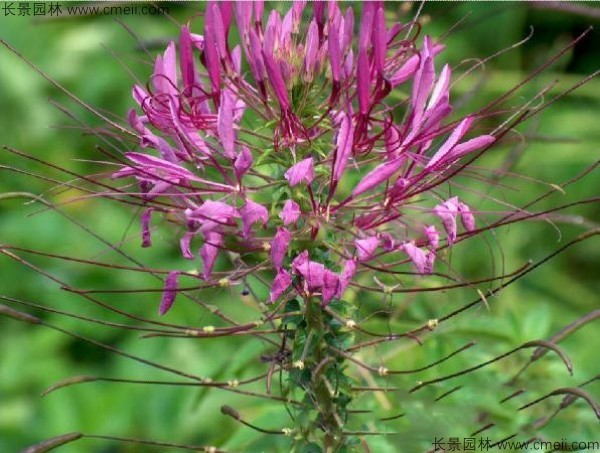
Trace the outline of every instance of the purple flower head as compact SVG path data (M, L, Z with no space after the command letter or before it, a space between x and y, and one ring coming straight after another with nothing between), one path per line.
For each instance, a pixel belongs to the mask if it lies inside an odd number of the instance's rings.
M145 206L141 220L143 245L150 246L150 217L168 213L170 222L181 224L180 248L183 259L194 259L198 254L203 262L202 276L209 286L218 283L212 276L217 258L224 247L260 265L260 272L270 273L270 303L289 294L321 296L324 305L342 297L360 272L367 269L375 276L405 272L407 259L420 275L431 273L440 247L439 228L443 227L448 245L457 241L457 217L466 231L476 233L473 211L455 196L431 208L429 200L442 194L441 186L458 168L459 159L483 151L495 142L496 136L472 134L475 122L483 114L449 118L452 112L450 93L452 73L449 65L436 62L444 47L431 37L409 38L407 24L387 23L383 2L366 2L360 17L360 32L355 34L355 11L345 5L316 3L310 9L300 0L283 12L271 9L266 17L261 3L207 3L204 30L193 30L194 24L182 26L178 47L172 42L157 59L148 89L136 85L132 92L139 109L130 111L127 120L139 138L140 150L124 152L126 162L112 175L118 182L132 177L139 186ZM222 274L235 281L242 269L224 262ZM400 104L391 91L401 85L409 99ZM230 28L237 26L239 45L230 40ZM197 254L191 245L197 240L202 246Z

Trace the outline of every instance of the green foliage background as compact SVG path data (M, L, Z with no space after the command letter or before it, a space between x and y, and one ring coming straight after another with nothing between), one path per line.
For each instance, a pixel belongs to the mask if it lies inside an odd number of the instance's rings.
M52 330L0 318L0 452L15 452L42 439L72 431L221 446L229 451L286 451L285 439L262 436L221 415L220 406L228 403L259 425L278 430L286 416L282 407L215 390L94 383L63 389L41 399L40 392L64 377L83 374L158 380L166 375ZM433 362L469 340L479 344L456 359L431 370L392 381L407 390L417 382L475 365L530 340L547 338L564 326L600 306L600 239L593 238L574 247L489 300L488 304L446 324L421 347L406 342L376 351L395 369L409 369ZM402 392L364 399L364 405L382 416L406 411L407 416L386 424L364 426L403 432L402 436L369 439L372 451L426 451L435 437L467 437L482 423L475 420L489 410L499 425L490 435L499 440L534 413L541 415L559 403L559 398L532 411L516 412L518 406L556 388L574 386L600 373L598 324L587 326L561 344L574 362L574 375L570 378L558 358L549 354L533 365L523 377L528 396L500 406L497 401L514 391L501 385L525 363L530 354L523 351L487 369L412 395ZM446 41L447 49L437 61L447 60L455 66L467 58L483 58L524 38L534 25L532 40L487 63L485 70L467 78L456 85L452 98L457 99L481 83L464 113L504 92L594 22L585 17L541 9L518 3L442 3L427 3L425 32L439 37L461 18L467 17ZM133 104L130 97L131 76L118 61L123 60L144 81L152 70L133 38L111 17L67 17L60 19L0 16L0 36L85 102L122 116ZM517 136L480 161L481 167L497 168L512 159L511 171L528 176L532 181L508 178L512 189L502 192L517 205L549 188L533 180L561 184L599 159L600 82L594 80L520 128L529 143L523 151L515 150ZM86 161L103 158L94 148L99 139L60 125L73 124L48 101L54 99L91 125L103 125L7 50L0 48L0 142L79 172L94 173L94 164ZM107 328L37 311L48 322L156 361L216 379L255 375L262 366L255 358L265 350L259 341L237 339L213 342L142 339L134 332ZM453 252L453 263L467 279L483 278L491 273L491 254L509 270L542 258L600 220L598 203L568 210L570 223L559 224L561 234L548 222L520 223L496 232L496 245L470 241ZM53 212L36 213L40 205L24 205L23 200L1 200L0 205L0 242L69 255L117 259L105 247ZM114 203L90 199L65 206L66 212L81 219L96 232L115 244L125 238L123 248L146 262L168 269L183 265L173 238L166 232L156 235L152 249L140 249L136 213ZM60 289L58 285L5 257L0 257L0 294L101 319L124 321ZM600 37L597 31L522 91L511 103L516 105L550 82L561 81L548 95L556 94L598 68ZM392 303L405 312L393 330L413 327L478 297L473 289L442 293L426 293L415 298L396 297ZM42 268L80 287L147 287L147 277L36 258ZM562 412L543 432L547 440L600 440L597 418L581 401ZM166 18L145 16L119 17L157 52L178 33L176 26ZM542 204L548 207L599 195L597 171L562 194L558 191ZM47 183L1 168L0 192L26 191L36 193L47 189ZM150 447L84 440L59 452L119 452L152 451ZM147 316L156 313L158 294L113 297L110 303ZM211 302L231 312L248 310L236 289L213 294ZM171 322L210 324L191 304L179 303L170 315ZM55 172L2 150L0 164L56 176ZM173 17L181 23L204 8L200 3L168 3ZM434 398L461 384L462 390L433 405ZM585 388L600 400L600 381ZM402 4L388 3L389 16L397 14ZM469 201L483 211L486 204L472 195ZM360 300L373 310L382 300ZM372 321L385 326L385 318ZM378 356L364 358L374 364Z

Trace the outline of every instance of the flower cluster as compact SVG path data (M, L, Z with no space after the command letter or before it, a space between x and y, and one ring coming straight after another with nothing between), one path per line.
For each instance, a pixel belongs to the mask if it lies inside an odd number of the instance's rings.
M295 1L284 15L273 9L264 23L263 2L208 3L203 35L191 33L189 26L182 26L178 45L171 41L163 55L157 57L149 87L134 86L132 94L140 109L129 111L129 124L140 134L142 152L125 152L126 160L113 178L136 178L147 207L142 216L143 246L150 246L152 213L162 213L181 226L181 253L185 259L202 259L202 272L197 276L208 286L235 284L247 270L271 274L270 303L293 291L304 297L320 297L324 305L341 297L361 269L389 269L411 263L417 274L433 273L438 250L457 242L459 217L466 233L475 230L475 219L468 206L456 197L444 200L435 190L460 164L461 157L488 148L496 139L490 135L471 135L475 115L449 122L451 70L447 64L437 72L433 60L444 48L429 37L417 38L415 23L387 25L382 2L365 2L357 27L352 7L342 11L337 3ZM177 293L179 270L168 275L160 311L163 315L171 306ZM245 268L217 263L221 256L238 256ZM240 43L232 48L232 21L236 20Z

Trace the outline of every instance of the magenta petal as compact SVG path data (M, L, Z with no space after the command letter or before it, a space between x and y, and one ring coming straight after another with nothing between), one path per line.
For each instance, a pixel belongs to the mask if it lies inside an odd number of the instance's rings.
M181 30L180 39L179 56L180 54L180 70L183 82L184 90L191 95L191 91L195 84L195 74L194 59L192 51L192 44L190 32L188 26L183 26Z
M202 223L209 222L219 224L226 224L230 223L235 219L241 217L237 209L223 202L207 200L200 206L192 210L190 208L184 212L189 220L195 220Z
M304 250L304 251L297 255L292 262L292 268L294 272L298 272L298 267L301 266L309 261L309 254L307 250Z
M312 290L320 288L323 286L324 280L325 267L323 264L312 261L306 261L301 264L296 266L296 272L303 276L309 290Z
M221 145L223 146L224 154L229 158L233 158L235 155L235 134L233 120L235 101L232 94L229 90L225 90L222 97L222 101L219 108L217 128Z
M370 105L369 104L370 86L371 82L370 78L368 57L365 49L360 49L358 55L356 75L356 86L359 108L360 113L364 115L368 114Z
M248 236L251 230L252 225L257 222L261 222L264 226L267 223L269 216L268 210L264 206L249 199L247 199L245 204L239 211L241 215L243 226L243 236L246 237Z
M180 248L182 252L182 254L185 259L190 259L188 260L194 259L194 256L191 251L190 244L191 246L191 241L195 235L195 233L193 232L188 232L184 234L180 240Z
M339 277L335 273L328 269L325 269L324 273L322 291L322 304L327 305L334 297L338 293L340 282Z
M356 273L357 267L357 260L346 260L345 263L344 268L341 273L339 280L339 286L335 297L340 299L352 280Z
M400 137L400 134L396 126L390 124L386 131L385 136L385 141L386 155L388 160L392 160L397 157L400 153L402 149L401 145L402 141Z
M332 179L335 183L341 179L349 158L352 153L353 146L354 128L351 116L344 113L341 123L336 142L336 153L332 173Z
M355 240L355 245L357 252L359 261L364 261L369 259L373 256L375 251L379 245L380 241L376 236L372 236L367 238Z
M217 34L216 17L218 13L220 21L220 13L217 5L211 4L206 11L204 51L205 63L211 84L212 94L220 94L221 74L221 70L219 54L217 42Z
M375 187L388 179L400 169L404 162L404 157L400 156L392 161L381 164L366 175L358 184L352 192L352 196L355 197Z
M426 273L427 269L427 258L426 253L415 245L413 241L411 241L406 243L401 246L402 250L408 255L418 273L422 274Z
M272 53L274 49L264 49L263 54L265 65L268 72L268 76L274 91L282 110L286 110L290 108L290 104L280 65L274 60Z
M283 221L284 225L288 225L296 222L301 214L300 206L292 200L287 200L284 205L281 212L280 212L279 216Z
M450 66L447 63L443 68L439 76L438 80L433 89L427 108L427 110L434 108L444 99L448 99L449 97L448 89L451 76Z
M367 47L372 38L373 26L373 18L374 14L372 2L364 2L363 5L363 11L362 11L358 45L359 51L365 51L365 54L368 49Z
M200 256L203 262L203 276L204 280L209 280L220 249L223 243L223 238L221 234L214 232L208 232L205 236L205 243L200 249Z
M388 233L381 233L380 236L382 243L382 248L386 251L392 251L396 248L396 244L394 239L392 235Z
M431 168L439 162L445 160L447 154L451 152L451 151L462 137L467 133L473 122L474 118L472 117L466 117L459 123L450 136L446 141L434 155L431 159L426 166L426 168Z
M262 44L259 37L256 33L253 28L251 28L249 34L250 52L248 56L248 60L251 67L253 71L254 76L258 82L262 82L264 80L266 72L264 58L263 60Z
M432 48L431 39L426 36L424 40L423 48L420 55L420 63L414 79L412 97L411 102L414 114L413 125L420 123L426 102L434 82L435 74L433 59L431 54Z
M342 59L339 43L339 33L336 25L332 23L330 26L328 38L328 51L331 70L332 78L335 82L339 82L341 77L341 57Z
M303 160L294 165L287 170L284 176L288 180L291 187L293 187L299 183L304 182L309 185L311 183L315 176L312 157Z
M389 80L390 83L393 89L400 84L410 79L415 73L419 67L420 59L420 55L413 55L397 70L392 75Z
M280 269L282 266L283 260L287 252L291 239L291 235L289 231L285 228L279 228L276 233L274 237L273 241L271 245L271 260L273 265L276 269Z
M434 249L437 249L439 246L439 234L436 229L434 225L430 225L425 228L425 233L427 238L428 244L428 245Z
M319 48L319 43L318 28L316 23L314 20L310 23L307 35L305 47L304 68L306 79L308 81L312 80L312 75L315 69L317 61L317 55Z
M144 212L141 217L142 231L142 247L147 247L151 246L151 238L149 225L151 219L151 215L155 208L147 208Z
M450 153L451 159L457 159L468 153L484 148L495 142L496 138L490 135L482 135L467 141L459 144L454 147Z
M459 202L458 205L458 209L460 214L462 226L469 232L475 230L475 219L470 209L465 203Z
M375 67L378 73L382 74L384 69L387 46L386 47L387 39L387 34L384 11L383 7L379 7L376 12L374 19L372 39L373 43L373 48Z
M243 177L252 166L253 162L252 154L249 149L245 146L243 146L234 163L234 168L236 176L239 181Z
M165 280L165 284L161 301L159 308L159 313L161 316L167 313L167 312L172 306L175 300L178 290L178 279L181 271L171 271Z
M270 295L269 302L274 302L282 296L285 292L291 285L292 281L292 278L288 271L280 268L277 274L273 281L272 286L270 291Z
M433 208L433 213L440 218L447 234L448 245L455 242L457 231L456 219L458 212L458 197L454 197Z

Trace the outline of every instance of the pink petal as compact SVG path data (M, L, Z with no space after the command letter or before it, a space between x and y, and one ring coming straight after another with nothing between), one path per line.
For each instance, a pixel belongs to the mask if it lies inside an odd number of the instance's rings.
M223 146L224 154L229 158L233 158L235 155L235 134L233 120L235 100L234 101L233 96L229 90L225 90L222 97L222 101L219 108L217 128L221 145Z
M370 93L370 88L371 82L369 68L369 62L367 57L367 53L365 49L360 49L358 55L356 75L356 87L358 99L359 110L362 115L368 114L370 105L369 101Z
M457 231L456 219L458 212L458 197L454 197L433 208L433 213L440 218L447 234L448 245L455 242Z
M331 70L332 78L335 82L339 82L341 77L341 58L342 58L339 45L339 33L336 25L330 24L328 39L328 52Z
M180 274L179 270L170 272L165 280L165 284L161 301L159 308L159 313L161 316L167 313L167 312L172 306L175 300L178 290L178 279Z
M335 183L340 180L342 176L353 148L354 127L351 116L344 113L341 122L340 128L337 136L335 161L333 167L333 174L332 179Z
M290 103L287 92L280 65L273 59L273 48L265 48L262 52L268 76L276 96L280 105L282 110L288 110L290 107Z
M424 41L423 48L420 55L420 63L414 79L411 103L414 112L413 127L415 127L420 123L425 106L426 101L434 82L435 74L433 59L431 54L432 48L431 38L425 36Z
M282 210L278 216L284 221L284 225L288 225L297 221L301 213L300 207L297 203L292 200L287 200L284 205Z
M336 298L340 299L352 280L356 273L357 267L357 260L346 260L342 271L339 280L339 285L338 290L335 296Z
M436 229L435 226L431 225L425 228L425 233L427 237L428 243L428 245L434 249L437 249L439 246L439 234Z
M358 256L359 261L364 261L369 259L373 256L375 251L379 245L380 241L376 236L372 236L364 239L358 239L354 241Z
M185 259L190 259L188 260L194 259L194 255L192 253L190 248L191 242L196 233L192 232L188 232L184 234L180 240L180 248L182 252L182 254Z
M427 258L426 253L415 245L413 241L411 241L406 243L401 246L402 250L408 255L418 273L425 274L428 268L427 263Z
M352 196L355 197L377 186L388 179L400 169L404 162L404 157L400 156L392 161L381 164L366 175L358 184L352 192Z
M420 55L413 55L389 78L390 83L393 88L410 79L415 73L419 66L420 60Z
M312 261L306 261L296 267L296 271L303 276L307 285L309 290L312 290L320 288L323 286L324 280L325 267L323 264Z
M328 269L325 269L324 273L322 291L322 304L327 305L334 297L338 293L340 282L339 277L335 273Z
M304 250L304 251L297 255L292 262L292 269L296 272L298 272L298 267L301 266L309 261L309 254L307 250Z
M372 35L375 66L379 75L383 73L385 63L387 47L386 45L387 41L387 35L384 11L383 7L380 6L377 10L375 15Z
M440 74L437 82L433 89L427 108L428 111L433 108L444 99L449 97L448 89L451 76L450 66L447 63L443 68Z
M282 296L285 292L291 285L292 281L292 278L288 271L280 268L277 274L273 281L272 286L270 291L270 295L269 302L274 302Z
M306 78L305 80L308 81L312 80L312 75L315 69L317 62L317 55L319 48L319 38L317 25L314 20L310 23L307 35L305 47L304 70Z
M182 77L184 89L191 94L191 91L195 84L195 72L194 59L192 51L192 44L190 32L188 27L184 25L181 30L179 46L180 66L180 70Z
M284 176L288 180L291 187L293 187L299 183L304 182L309 185L313 180L315 176L312 157L303 160L294 165L287 170Z
M214 232L210 232L205 235L205 243L200 249L200 256L203 262L203 276L204 280L209 280L220 249L223 244L223 237L221 234Z
M475 230L475 219L470 209L465 203L459 202L458 205L458 209L460 214L462 226L469 232Z
M287 253L288 249L291 239L291 234L287 229L282 227L278 229L274 237L273 241L271 245L271 261L276 269L280 269L282 267L283 259Z
M428 163L427 162L426 168L431 168L439 162L445 159L446 156L458 142L468 131L474 120L474 118L469 116L465 118L459 123L450 136L446 141L434 155Z
M192 210L190 209L185 212L189 220L197 220L201 222L206 221L212 221L218 223L226 223L240 217L240 215L237 209L223 202L207 200L200 206Z
M252 166L253 162L253 158L252 154L249 149L245 146L243 146L234 163L234 168L236 176L240 181L242 178Z
M142 247L147 247L151 246L151 238L149 225L151 219L151 215L155 208L147 208L144 212L141 217L142 231Z
M239 211L241 215L243 226L243 236L246 237L248 236L251 230L252 225L257 222L262 222L263 226L267 223L269 216L268 210L264 206L249 199L247 199L245 204Z
M482 135L462 143L458 145L453 148L450 154L453 160L457 159L468 153L484 148L495 142L496 138L490 135Z

